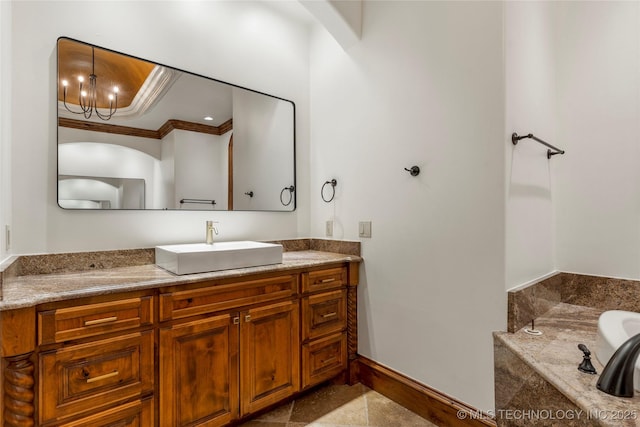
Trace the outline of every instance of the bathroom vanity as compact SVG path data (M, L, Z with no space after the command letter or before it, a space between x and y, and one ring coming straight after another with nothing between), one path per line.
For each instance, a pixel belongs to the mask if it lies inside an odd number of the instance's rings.
M313 250L284 252L282 264L180 276L176 276L152 264L99 269L95 267L88 271L19 275L3 279L3 299L0 303L4 392L2 396L5 426L181 426L221 426L256 413L327 380L354 381L355 375L349 364L355 362L357 349L356 290L360 257Z

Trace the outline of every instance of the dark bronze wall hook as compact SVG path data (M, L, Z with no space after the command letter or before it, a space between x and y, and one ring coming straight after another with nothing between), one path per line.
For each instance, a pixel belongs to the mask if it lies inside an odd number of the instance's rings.
M413 166L409 169L410 168L404 168L404 170L409 172L411 175L412 176L418 176L420 172L420 168L417 166Z

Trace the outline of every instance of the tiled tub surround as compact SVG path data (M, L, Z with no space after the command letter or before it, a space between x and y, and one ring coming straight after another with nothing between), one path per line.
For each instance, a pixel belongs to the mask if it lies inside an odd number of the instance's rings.
M629 399L610 396L596 389L596 384L603 367L594 355L591 359L599 375L588 375L576 370L583 354L576 346L582 342L594 352L599 315L604 311L614 309L640 311L640 281L618 279L561 272L531 285L510 291L508 295L508 332L494 332L495 391L496 395L496 419L499 426L559 425L568 426L640 426L640 396ZM535 319L535 328L543 332L541 336L527 335L522 328Z
M603 309L559 303L536 320L536 328L544 333L540 336L528 335L522 329L514 333L494 332L495 391L496 395L496 419L499 426L640 426L640 396L621 398L608 395L598 390L596 384L603 367L596 358L591 358L599 375L591 375L580 372L577 367L582 360L582 353L577 347L581 342L593 351L595 347L597 320Z
M610 278L561 272L532 285L508 292L508 332L515 332L560 303L564 303L596 308L602 311L616 309L640 312L640 281Z

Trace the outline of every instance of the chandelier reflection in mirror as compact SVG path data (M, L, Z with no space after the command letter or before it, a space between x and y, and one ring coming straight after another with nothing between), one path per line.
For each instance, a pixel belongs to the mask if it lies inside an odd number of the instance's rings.
M84 76L78 76L79 89L78 92L78 105L82 111L75 111L67 105L67 88L69 84L68 80L62 79L63 91L63 99L64 107L70 112L74 114L82 114L87 119L91 118L94 112L98 118L107 121L114 115L117 110L117 98L119 90L117 86L113 86L112 93L108 94L109 104L109 113L101 113L98 108L98 94L97 81L98 77L95 73L95 50L92 46L92 70L89 76L89 86L88 90L84 90Z
M162 209L290 212L295 210L295 191L287 190L295 185L295 104L291 101L143 59L61 36L57 41L57 156L58 204L65 209ZM114 85L118 85L117 112L111 114L108 96ZM87 92L83 110L78 103L79 75L84 77L82 89ZM215 200L216 204L179 203L188 199ZM97 76L95 91L89 91L89 77L92 73ZM91 119L68 111L90 112L89 105L94 105ZM95 115L96 107L103 116L113 115L108 122ZM97 94L95 102L89 100L89 92ZM251 190L253 197L244 195Z

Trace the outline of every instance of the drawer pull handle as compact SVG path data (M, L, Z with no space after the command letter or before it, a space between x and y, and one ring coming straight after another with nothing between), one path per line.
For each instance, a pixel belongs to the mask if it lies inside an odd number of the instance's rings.
M111 317L85 321L84 324L86 326L96 325L106 323L114 322L118 320L119 319L115 316Z
M250 322L251 320L251 315L245 315L245 322Z
M326 278L328 279L324 279L319 282L321 283L328 283L333 282L337 279L333 278Z
M330 312L332 313L327 313L322 315L323 318L327 318L332 317L337 315L337 312Z
M240 319L239 316L237 316L233 318L233 324L237 325L238 324L240 323Z
M114 377L119 375L119 373L117 370L106 374L91 378L87 378L86 381L87 384L95 382L109 378Z
M335 356L328 359L322 360L320 361L321 365L324 365L334 361L335 359L336 361L336 357Z

